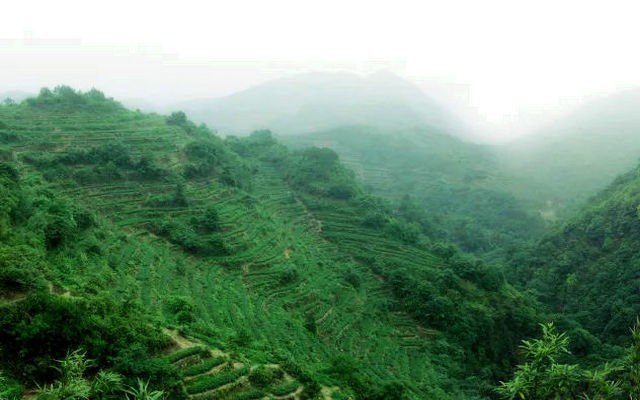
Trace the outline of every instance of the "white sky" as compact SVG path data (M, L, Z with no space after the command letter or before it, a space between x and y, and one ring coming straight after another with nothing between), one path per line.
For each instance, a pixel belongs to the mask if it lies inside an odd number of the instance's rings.
M0 19L0 91L17 89L35 91L40 87L65 83L83 89L94 86L117 98L146 98L160 101L223 95L286 74L310 70L341 69L365 72L384 67L418 82L433 81L470 85L470 105L484 118L497 125L502 135L544 119L540 115L556 113L592 94L640 84L640 2L628 1L518 0L368 1L298 0L168 1L21 1L3 3Z

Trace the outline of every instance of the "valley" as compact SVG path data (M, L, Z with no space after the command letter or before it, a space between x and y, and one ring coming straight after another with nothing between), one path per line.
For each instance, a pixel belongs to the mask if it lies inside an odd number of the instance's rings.
M575 206L572 216L553 222L539 216L543 199L519 188L548 184L507 168L494 147L466 142L430 125L395 130L358 124L285 137L260 129L246 136L221 136L178 110L166 115L129 110L97 90L81 92L62 85L25 100L0 105L0 372L0 395L12 400L37 391L37 399L58 398L74 384L93 398L163 396L173 399L446 399L515 398L543 387L560 396L599 395L610 389L607 382L618 382L615 397L632 393L636 370L628 361L638 345L629 334L640 306L635 294L635 238L638 228L637 170L629 171L585 204ZM521 345L526 338L540 337L540 324L551 323L571 338L570 345L549 326L538 343L555 340L568 355L546 359L549 368L584 368L584 374L562 376L571 386L554 386L558 377L543 369L533 390L510 376L523 376ZM598 372L604 385L598 390L589 371ZM64 368L87 364L67 375ZM97 385L110 375L110 386Z

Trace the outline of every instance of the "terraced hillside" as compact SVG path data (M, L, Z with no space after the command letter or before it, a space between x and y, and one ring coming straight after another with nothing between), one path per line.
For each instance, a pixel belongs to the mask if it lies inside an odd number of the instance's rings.
M173 331L166 331L176 343L176 349L161 357L177 368L182 379L182 388L188 399L242 399L246 400L255 399L299 399L304 389L301 384L287 373L278 364L265 364L251 365L250 361L186 338ZM330 398L334 395L340 399L337 389L324 388Z
M491 148L462 141L440 130L429 128L382 130L367 126L350 126L303 135L282 137L284 143L296 147L314 146L332 149L338 153L345 164L351 168L371 192L388 199L403 212L420 223L423 233L432 239L456 243L465 251L482 254L519 246L542 233L544 225L538 213L545 210L543 205L524 201L522 197L516 198L520 185L529 184L523 176L516 181L500 164Z
M460 398L477 391L509 370L519 338L531 332L535 318L530 304L503 282L500 271L476 260L467 259L446 246L431 248L409 220L398 217L380 200L365 194L334 154L290 153L267 134L259 133L248 138L222 141L203 126L196 127L179 112L168 117L125 110L96 91L84 94L63 87L17 105L0 106L1 164L19 173L24 186L47 192L52 204L43 218L55 218L44 228L39 258L44 279L75 298L107 297L126 310L135 309L147 316L154 327L173 327L224 355L199 350L183 363L170 359L182 374L186 394L193 398L275 398L352 397L369 399L414 398ZM274 376L264 387L254 388L253 374ZM80 212L66 212L75 207L92 215L91 230L80 229L87 216ZM8 220L20 227L15 203ZM55 198L64 199L63 206L55 205ZM32 201L37 210L43 200Z

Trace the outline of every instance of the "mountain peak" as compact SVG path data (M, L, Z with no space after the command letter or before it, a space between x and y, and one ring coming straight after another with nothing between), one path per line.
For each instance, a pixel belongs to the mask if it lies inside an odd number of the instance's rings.
M193 118L215 128L224 133L244 135L258 129L268 128L279 134L289 135L363 124L384 129L420 126L430 126L454 132L461 131L460 125L447 110L410 82L388 71L383 70L365 76L350 72L311 72L284 77L220 98L182 103L173 107L185 111Z

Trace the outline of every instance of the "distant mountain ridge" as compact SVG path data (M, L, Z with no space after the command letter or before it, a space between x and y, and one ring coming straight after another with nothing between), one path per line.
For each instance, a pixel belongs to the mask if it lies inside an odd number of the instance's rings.
M383 129L402 129L425 125L462 133L462 125L443 107L411 83L391 73L381 72L364 77L351 73L337 72L333 73L308 73L277 79L221 98L189 101L173 105L173 109L181 109L196 121L203 122L225 134L245 135L255 130L268 128L279 134L286 135L306 133L351 125L367 125Z
M542 200L564 205L576 204L604 187L618 175L632 168L640 155L640 89L636 88L621 92L587 103L571 114L535 133L497 149L506 167L512 170L515 174L532 177L540 186L547 188L531 195L538 197Z

